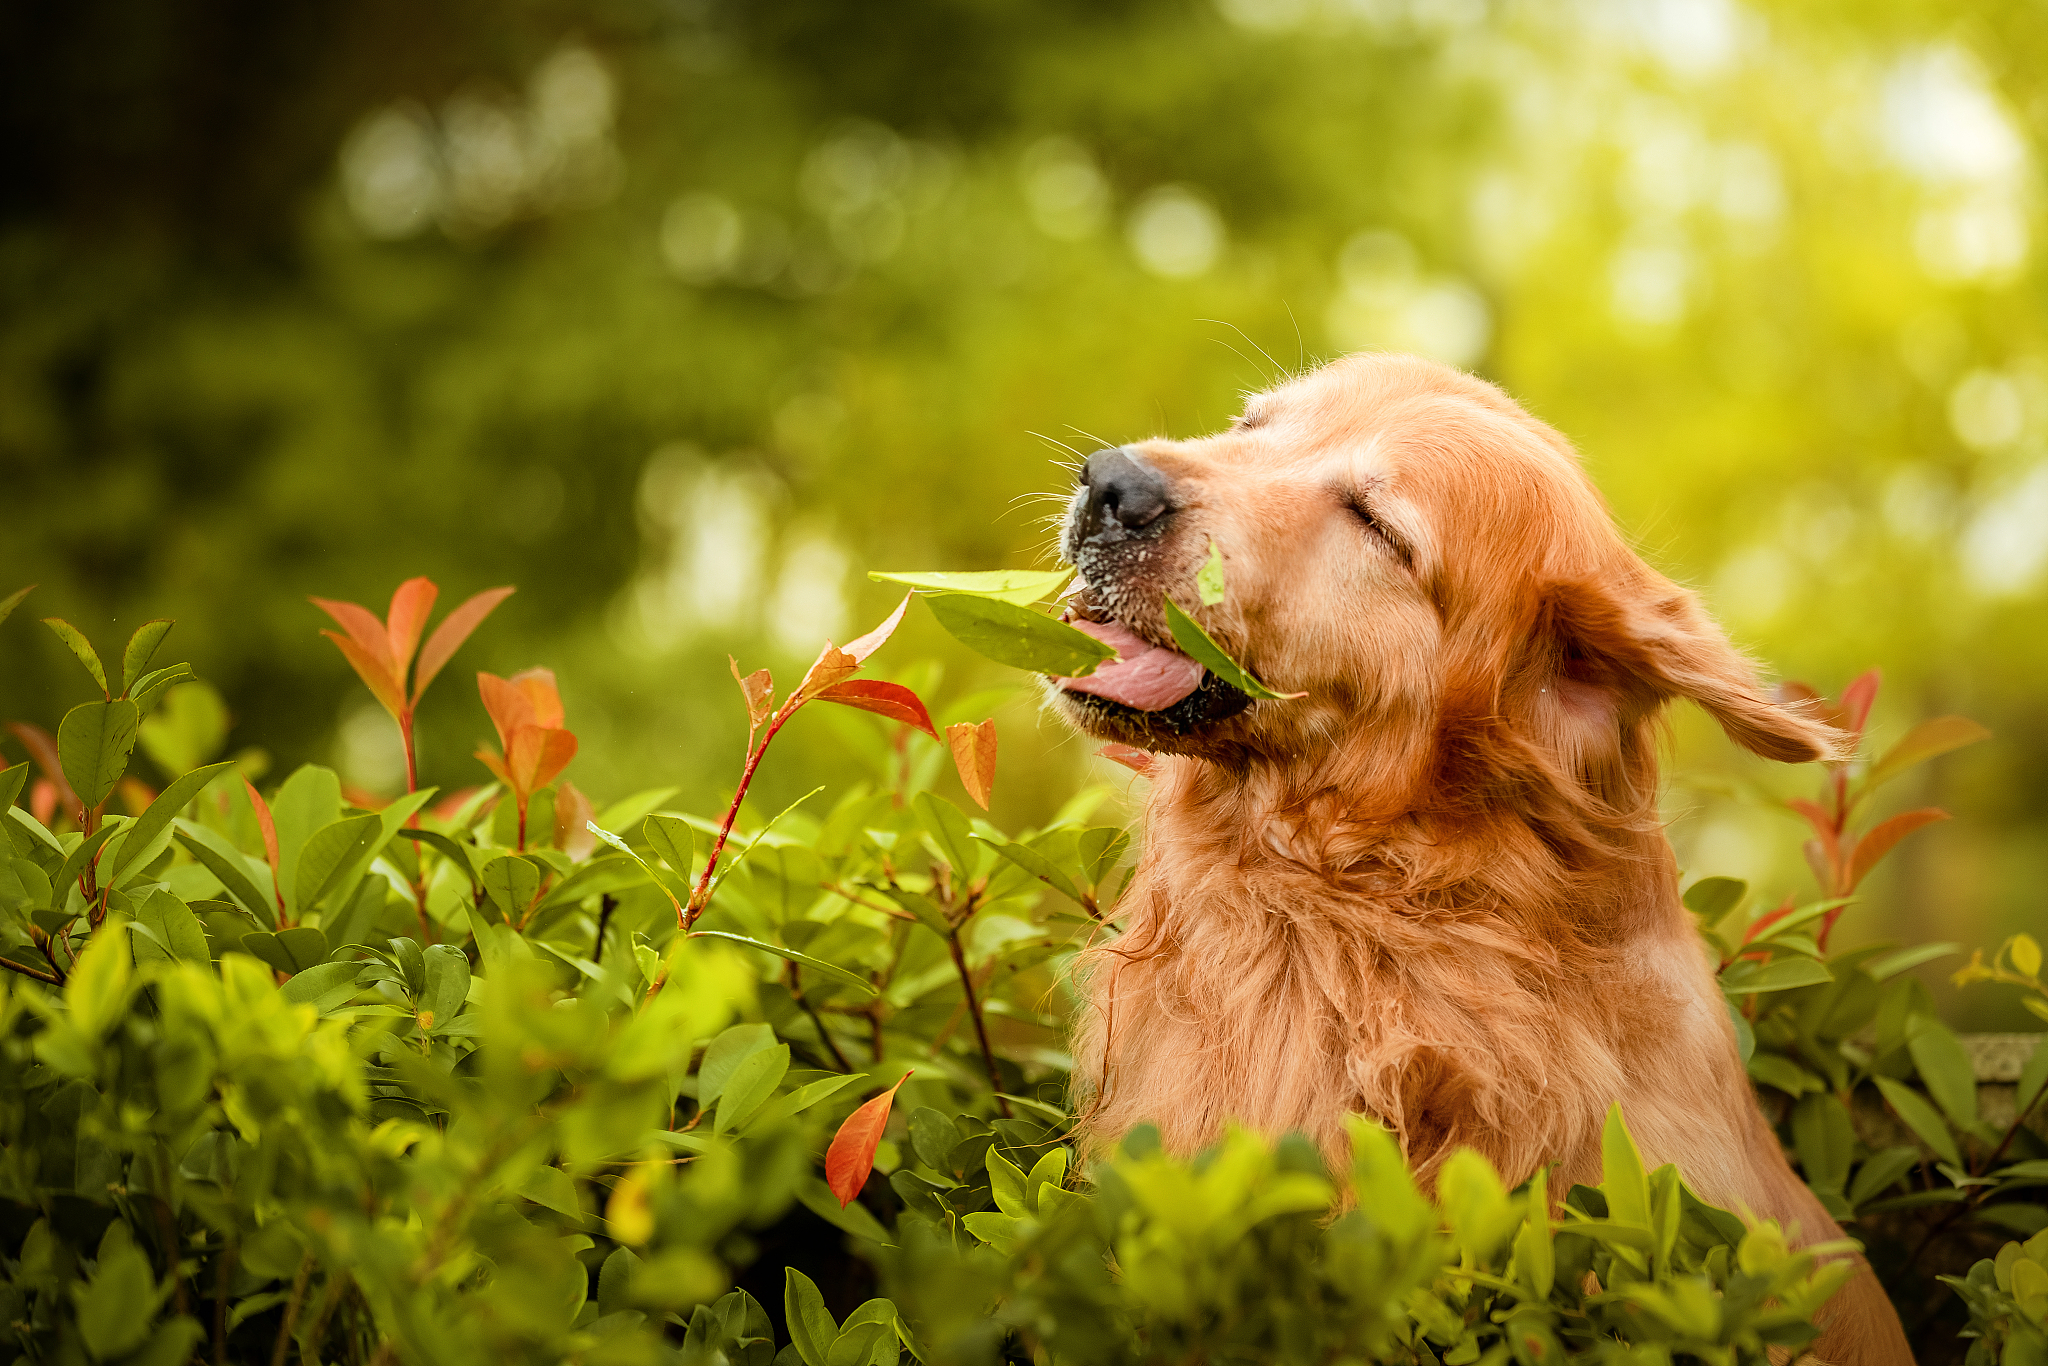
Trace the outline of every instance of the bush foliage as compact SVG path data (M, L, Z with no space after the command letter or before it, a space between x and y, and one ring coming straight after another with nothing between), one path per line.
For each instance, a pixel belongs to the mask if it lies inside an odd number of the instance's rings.
M1454 1156L1431 1194L1416 1189L1389 1134L1358 1121L1350 1170L1333 1173L1307 1144L1238 1134L1189 1161L1165 1155L1147 1130L1083 1173L1066 1142L1063 965L1081 940L1111 932L1133 834L1090 819L1106 794L1083 792L1040 828L1004 832L941 793L949 757L967 796L984 805L997 771L993 725L929 708L909 684L861 676L903 612L820 657L793 690L735 668L752 729L733 803L718 820L673 810L663 789L596 806L566 776L577 742L549 673L479 678L501 745L479 755L495 783L375 799L308 765L265 792L218 749L218 700L181 665L150 668L169 623L145 625L111 672L81 633L53 620L97 689L49 731L14 725L33 760L0 772L7 846L0 867L0 1260L0 1359L64 1362L728 1362L746 1366L1018 1361L1763 1362L1771 1346L1798 1346L1849 1264L1696 1198L1673 1168L1645 1171L1618 1111L1607 1120L1604 1185L1552 1193L1543 1174L1513 1191L1476 1155ZM1809 1182L1867 1249L1932 1361L1951 1340L1981 1362L2043 1359L2048 1146L2027 1122L2048 1082L2048 1048L2035 1047L2010 1098L1978 1088L1967 1052L1906 969L1953 948L1829 947L1854 883L1914 822L1856 826L1860 801L1893 772L1972 737L1948 717L1866 767L1832 769L1812 810L1823 899L1755 914L1740 884L1704 878L1687 895L1714 950L1762 1098ZM498 599L471 599L420 647L434 593L414 580L384 617L332 602L336 642L408 736L424 690ZM874 781L764 820L745 797L784 722L816 701L872 712ZM2039 946L2022 935L1959 974L2019 988L2045 1014ZM1832 705L1858 730L1874 678ZM130 768L139 745L169 779L154 791Z

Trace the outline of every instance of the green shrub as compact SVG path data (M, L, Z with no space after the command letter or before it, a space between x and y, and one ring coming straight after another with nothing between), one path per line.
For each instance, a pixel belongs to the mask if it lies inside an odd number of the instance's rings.
M640 793L596 810L565 775L576 742L549 675L483 676L502 747L483 756L498 783L461 793L422 788L382 803L306 766L260 793L235 762L209 763L221 742L217 704L179 665L149 672L164 627L145 627L113 677L82 636L60 629L93 676L99 694L64 716L54 735L17 725L33 759L0 772L0 1362L1761 1361L1812 1336L1810 1316L1847 1271L1698 1201L1670 1167L1645 1174L1619 1114L1609 1117L1606 1183L1570 1191L1555 1221L1542 1176L1514 1191L1472 1154L1448 1164L1425 1199L1386 1134L1359 1124L1350 1172L1329 1173L1308 1145L1239 1135L1185 1162L1141 1131L1084 1179L1068 1169L1062 966L1078 941L1105 928L1128 865L1131 832L1090 822L1102 792L1081 793L1041 829L1001 830L937 792L950 756L969 797L985 802L996 761L992 726L930 710L903 684L857 677L891 623L834 650L778 701L765 671L739 679L754 729L739 790L720 820L673 811L670 791ZM2048 1151L2023 1121L2041 1091L2048 1050L2036 1049L2008 1124L1979 1115L1957 1045L1909 977L1912 950L1828 952L1821 910L1752 918L1724 880L1692 891L1786 1139L1908 1306L1947 1294L1937 1272L1960 1273L1984 1230L2034 1233L2044 1221L2026 1189L2048 1180ZM746 786L789 715L819 700L875 713L877 779L810 810L760 820ZM327 603L349 654L406 732L427 684L489 607L455 612L419 662L428 591L411 584L381 620ZM1979 1353L2040 1351L2040 1237L1950 1279ZM2039 951L2027 938L1970 970L2039 993ZM128 771L139 742L171 779L153 793ZM1872 1112L1904 1123L1897 1143L1871 1143Z

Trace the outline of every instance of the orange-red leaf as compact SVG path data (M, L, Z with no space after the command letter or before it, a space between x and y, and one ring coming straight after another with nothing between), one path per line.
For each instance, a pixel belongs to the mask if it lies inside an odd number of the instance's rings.
M429 684L476 628L502 601L517 591L513 586L502 586L478 593L451 611L433 632L420 655L413 686L412 696L415 704Z
M977 725L962 722L948 727L947 737L961 781L969 794L985 811L988 807L994 780L998 746L996 728L992 718Z
M1801 798L1787 800L1787 806L1805 818L1816 833L1819 852L1824 859L1829 875L1821 878L1831 894L1838 894L1835 884L1839 879L1842 861L1839 839L1833 815L1814 802Z
M540 731L541 743L529 792L545 787L571 762L578 750L577 736L565 729L553 728Z
M84 810L81 802L65 777L55 739L49 732L30 723L8 722L6 728L21 743L38 765L56 797L75 823L82 823ZM38 820L47 825L49 813L36 813Z
M1750 926L1743 936L1742 943L1748 944L1773 924L1790 914L1796 907L1795 899L1789 895L1778 908L1759 917Z
M394 592L386 619L389 646L396 674L402 678L416 651L427 618L438 595L438 587L426 577L416 577L403 582Z
M872 1170L876 1148L884 1131L896 1092L913 1073L907 1072L889 1090L862 1105L843 1122L829 1146L825 1161L827 1183L844 1208L859 1194Z
M494 752L481 748L475 752L474 757L486 766L499 783L510 789L515 787L502 757Z
M354 603L312 597L308 600L323 610L341 626L348 636L372 658L376 660L387 675L394 671L394 662L390 653L390 638L384 623L366 608Z
M512 682L487 672L478 672L478 685L481 698L498 734L501 745L507 755L511 754L514 736L519 730L538 724L528 694Z
M1940 808L1923 808L1898 814L1880 823L1863 834L1853 848L1845 893L1853 890L1884 856L1905 836L1926 825L1950 819L1950 814Z
M1135 747L1113 742L1104 745L1096 751L1098 756L1124 766L1141 775L1148 775L1155 758L1152 753Z
M1840 705L1845 729L1860 740L1870 711L1881 684L1881 669L1873 668L1861 675L1845 688Z
M728 662L733 676L741 688L747 704L751 725L758 728L772 713L773 685L771 672L764 668L742 677L733 656L728 656Z
M248 779L244 776L244 785L257 818L264 844L266 859L273 876L274 892L281 918L284 910L279 844L275 823L268 805Z
M844 652L852 656L857 663L862 662L890 637L902 619L912 595L907 593L893 613L875 629L848 643L844 648Z
M555 843L557 848L577 860L587 858L595 848L597 838L588 830L588 824L594 817L595 811L591 802L573 782L565 781L558 786L555 799Z
M859 661L849 654L828 643L805 674L792 700L798 703L814 698L825 689L848 678L859 669Z
M336 631L324 630L320 633L333 641L375 697L395 719L405 710L403 690L387 662L366 649L357 641Z
M545 728L561 727L564 719L564 711L554 673L549 669L537 667L518 672L507 681L523 693L531 707L535 724Z
M916 727L935 739L939 738L925 706L913 691L902 685L885 681L852 679L832 685L817 694L817 700L834 702L863 710Z

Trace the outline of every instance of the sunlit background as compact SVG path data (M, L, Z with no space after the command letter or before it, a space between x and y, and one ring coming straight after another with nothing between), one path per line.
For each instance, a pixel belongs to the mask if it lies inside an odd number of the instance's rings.
M500 582L520 587L427 700L423 781L481 782L474 669L554 666L583 749L571 776L599 798L676 782L708 807L732 779L745 722L725 657L787 673L890 606L863 570L1033 564L1072 451L1219 425L1245 390L1349 348L1411 348L1492 377L1577 441L1626 530L1778 672L1830 691L1880 665L1879 740L1927 714L1966 712L1996 735L1887 793L1886 808L1940 802L1958 819L1914 838L1871 883L1845 934L1983 945L2042 923L2048 872L2048 350L2040 325L2038 142L2048 125L2048 16L2020 3L1382 0L897 0L885 6L685 0L413 6L378 0L259 7L231 0L74 0L0 15L9 170L0 183L0 589L42 584L0 637L0 716L54 726L85 680L34 616L63 614L109 647L147 616L178 617L172 640L228 701L227 749L262 746L278 767L318 759L373 792L403 782L390 725L324 640L308 593L381 604L402 577L428 573L454 598ZM1687 870L1748 876L1772 896L1810 889L1794 820L1742 792L1798 793L1816 774L1767 772L1686 716L1669 804ZM918 616L889 651L942 662L935 702L1002 726L997 816L1025 822L1099 772L1006 672L965 654ZM761 780L765 800L853 777L874 721L801 717ZM2020 1028L1985 995L1963 1023Z

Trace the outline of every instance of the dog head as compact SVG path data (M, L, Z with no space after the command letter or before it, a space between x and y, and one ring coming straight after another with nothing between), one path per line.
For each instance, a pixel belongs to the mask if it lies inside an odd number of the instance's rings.
M1054 684L1055 703L1074 725L1101 738L1238 766L1371 746L1437 771L1489 746L1522 750L1615 802L1629 800L1631 746L1667 700L1685 697L1706 709L1738 743L1776 760L1805 761L1833 753L1840 738L1822 722L1776 703L1691 594L1649 568L1624 541L1568 443L1490 384L1417 357L1371 354L1350 357L1251 397L1227 431L1188 441L1150 440L1096 453L1085 462L1064 522L1060 550L1080 571L1067 617L1120 649L1093 677ZM1269 687L1306 698L1258 702L1179 654L1166 622L1167 597L1196 618L1222 647ZM1221 555L1228 592L1220 605L1202 606L1195 577L1214 550Z

